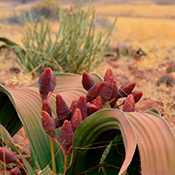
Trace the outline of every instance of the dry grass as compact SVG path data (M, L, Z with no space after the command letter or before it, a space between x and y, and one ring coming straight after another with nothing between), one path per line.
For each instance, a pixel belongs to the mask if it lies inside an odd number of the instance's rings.
M140 4L132 5L112 5L104 6L103 4L101 5L96 5L96 12L108 15L121 16L137 17L154 18L175 18L175 6L173 5L169 5L163 6L147 3L149 4L143 4L145 5Z

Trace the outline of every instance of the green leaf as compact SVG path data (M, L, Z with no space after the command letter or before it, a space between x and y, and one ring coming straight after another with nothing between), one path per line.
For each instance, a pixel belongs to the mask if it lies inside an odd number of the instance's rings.
M42 104L39 92L38 86L38 82L33 83L28 86L23 87L19 89L8 90L0 84L0 123L2 124L7 123L7 129L12 136L20 129L20 127L24 126L27 132L30 143L32 163L33 167L37 168L34 162L37 162L40 168L40 169L44 169L48 164L51 168L51 157L49 141L49 136L45 132L42 126L41 119L41 112ZM82 76L73 74L62 74L55 74L57 82L57 85L53 94L49 99L48 102L52 110L53 118L57 117L56 116L56 102L55 97L58 92L61 95L69 106L73 100L77 99L78 100L81 95L85 95L86 93L81 84ZM64 173L64 158L62 153L58 146L54 140L54 148L56 157L55 158L56 160L57 172ZM97 74L93 74L93 77L96 82L101 80L101 76L100 78ZM60 130L61 129L57 129L56 132L57 139L59 140ZM5 108L8 106L8 109ZM7 103L5 107L4 105Z
M22 47L20 46L16 43L6 38L2 37L0 37L0 41L1 41L5 43L11 47L14 48L18 48L18 52L17 50L15 51L18 57L23 57L24 58L25 57L25 53L24 49L20 48Z
M123 162L122 167L118 167L120 166L115 163L116 171L120 170L118 174L125 174L135 152L136 144L136 137L134 132L131 126L129 121L124 113L118 110L106 109L95 113L90 116L85 120L83 122L79 127L76 132L74 136L73 145L73 159L69 168L65 174L68 175L80 173L84 174L88 173L93 175L98 174L99 168L101 166L100 161L102 156L105 149L108 145L115 137L120 135L120 131L121 131L123 139L126 155L125 159ZM109 174L107 170L106 172L108 175L113 174L109 168ZM118 155L112 155L115 157ZM107 165L110 166L112 165Z
M49 166L45 166L47 167L45 168L40 172L39 171L39 175L55 175L55 173L51 170Z
M124 113L121 111L111 109L107 109L95 113L89 117L80 125L75 134L73 142L73 158L70 166L65 175L76 174L88 174L92 175L99 174L127 174L135 175L140 173L148 175L153 174L175 174L174 163L175 165L175 138L170 128L162 117L153 112L148 111L144 113L128 112ZM102 157L104 157L104 152L105 147L108 152L101 162Z

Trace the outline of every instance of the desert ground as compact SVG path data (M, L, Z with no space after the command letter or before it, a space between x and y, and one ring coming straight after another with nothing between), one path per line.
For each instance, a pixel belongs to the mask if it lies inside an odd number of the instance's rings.
M113 71L119 86L132 81L136 82L136 89L140 90L144 93L142 99L136 106L136 110L141 112L149 109L153 107L157 108L174 131L175 129L175 29L175 5L170 3L170 4L161 5L152 1L133 1L133 3L127 3L127 1L123 4L111 0L107 3L103 0L99 1L92 1L92 5L94 6L96 12L96 16L94 24L96 28L96 32L105 30L107 26L112 24L117 17L117 21L110 35L110 56L104 58L103 62L93 71L99 74L103 77L107 68L111 68ZM5 37L21 45L27 28L26 26L8 22L8 17L19 14L20 12L28 9L34 5L34 2L25 3L25 4L0 1L0 37ZM0 84L1 84L8 88L18 88L34 81L31 76L25 73L16 62L16 55L9 49L0 49ZM51 30L54 38L55 34L59 25L59 21L50 20ZM71 1L63 1L63 7L68 8L71 6L75 7L78 1L72 5ZM140 48L147 55L142 55L136 54L136 51ZM82 9L86 11L88 7L88 3L83 3ZM124 49L128 48L130 54L126 55L122 54ZM116 55L115 50L118 49L121 53L120 58ZM4 44L1 41L0 45Z

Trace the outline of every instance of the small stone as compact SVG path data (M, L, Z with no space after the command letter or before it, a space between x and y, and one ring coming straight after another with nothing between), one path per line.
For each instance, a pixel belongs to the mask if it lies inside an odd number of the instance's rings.
M162 84L166 84L167 87L172 87L175 83L175 79L172 74L168 74L161 76L157 82L157 85L160 86Z

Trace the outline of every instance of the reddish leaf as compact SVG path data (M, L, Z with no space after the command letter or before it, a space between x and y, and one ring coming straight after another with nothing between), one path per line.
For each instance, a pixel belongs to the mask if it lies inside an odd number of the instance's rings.
M70 110L63 98L62 99L61 95L57 94L56 99L56 107L57 117L61 120L63 121L70 118Z
M129 94L125 100L123 106L123 111L126 112L134 112L135 111L135 107L134 96L131 94Z
M50 116L52 116L52 112L50 107L46 100L43 100L43 103L42 110L46 111Z
M61 120L59 119L61 118L56 117L54 120L55 126L56 124L56 128L58 128L62 126L63 125L63 121Z
M94 81L90 75L86 72L84 72L82 76L82 84L85 90L87 90L87 91L94 85Z
M87 108L88 106L88 115L90 115L95 112L98 111L98 108L95 104L92 103L88 104Z
M114 79L114 76L112 71L109 67L106 72L104 77L104 81L108 81L107 80L111 75Z
M0 147L0 160L3 162L8 163L6 164L13 163L18 163L19 161L16 156L14 152L9 149L4 147Z
M112 85L113 81L113 77L111 76L110 76L107 81L105 81L102 89L99 95L101 96L102 103L103 105L108 101L109 101L113 92L113 86Z
M61 129L60 138L60 140L65 151L67 154L70 150L71 145L72 147L73 137L73 132L70 124L68 120L65 120Z
M116 96L118 89L117 82L114 78L113 80L113 85L112 83L113 88L113 92L110 99L111 100L116 97ZM114 101L110 103L111 108L112 108L116 105L117 99L115 100Z
M104 85L104 81L102 81L92 86L89 90L86 96L86 100L87 102L91 101L97 97L100 93Z
M71 121L72 131L75 132L76 130L82 122L82 114L80 109L78 108L76 108L76 109L72 117L71 116Z
M10 175L22 175L22 174L19 168L16 167L10 170Z
M134 88L136 84L135 82L131 82L131 83L126 84L120 87L118 91L117 90L116 98L118 99L123 97L127 97L132 91Z
M45 131L50 137L54 138L55 136L55 129L56 127L54 122L51 117L47 112L43 110L42 113L42 125Z
M42 74L40 76L38 81L39 85L39 90L41 97L42 100L47 99L48 99L51 94L54 90L56 85L56 78L52 70L50 69L52 68L47 67L49 68L46 68ZM49 93L49 97L48 95Z
M142 91L135 91L133 92L132 93L133 97L134 95L134 100L136 104L141 98L143 94Z
M81 111L83 121L86 117L87 119L88 114L87 113L87 108L86 99L84 95L80 96L80 97L76 106L77 109L78 107Z

